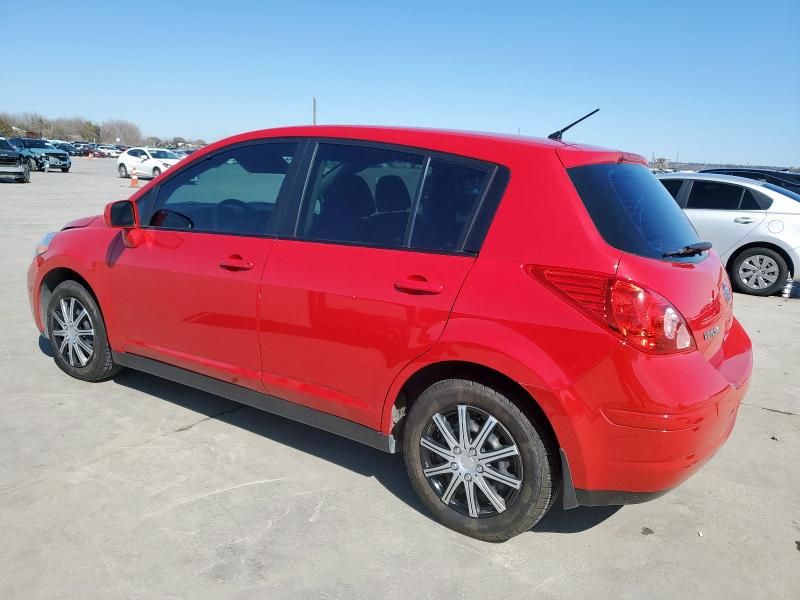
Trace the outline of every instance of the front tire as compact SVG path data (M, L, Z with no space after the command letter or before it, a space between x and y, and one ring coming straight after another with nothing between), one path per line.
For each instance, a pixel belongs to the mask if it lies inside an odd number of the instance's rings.
M91 294L81 285L74 281L68 280L57 286L52 295L47 308L47 321L48 335L52 345L56 364L68 375L81 380L93 382L107 379L115 375L121 369L113 361L102 315L97 304Z
M557 490L558 472L557 449L546 429L534 419L527 417L508 397L489 387L469 380L449 379L432 385L420 395L407 416L403 441L406 469L417 494L436 519L451 529L475 538L492 542L505 541L533 527L546 513Z
M68 173L70 169L69 167L64 167L66 168L61 168L61 171L64 173Z
M120 163L118 167L118 171L120 179L121 178L127 178L128 176L127 168L126 168L125 164L121 163Z
M39 170L38 169L37 165L34 159L30 158L27 160L30 173L31 172Z
M764 247L751 247L740 253L731 264L729 275L735 289L742 293L759 296L768 296L779 292L786 284L789 272L788 266L784 258L772 249Z

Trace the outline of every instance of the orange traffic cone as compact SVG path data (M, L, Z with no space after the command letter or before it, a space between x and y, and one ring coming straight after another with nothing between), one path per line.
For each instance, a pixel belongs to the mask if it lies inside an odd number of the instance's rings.
M138 188L139 184L137 172L135 167L133 167L131 174L131 178L130 187L133 188Z

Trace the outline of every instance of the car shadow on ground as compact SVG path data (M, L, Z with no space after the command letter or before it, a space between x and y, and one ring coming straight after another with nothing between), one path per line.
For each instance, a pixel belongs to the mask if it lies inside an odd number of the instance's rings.
M342 437L205 392L148 374L126 369L113 378L114 383L167 401L205 416L178 428L176 432L187 430L205 420L212 419L246 430L368 477L373 477L399 499L426 517L433 520L418 498L407 477L401 454L390 455ZM562 508L560 495L548 514L531 530L535 532L576 533L591 529L616 513L622 507L581 507L567 511ZM43 354L52 357L54 352L48 339L40 335L39 348Z
M147 374L127 369L114 378L115 383L154 396L228 424L243 429L363 475L375 478L390 492L413 509L430 518L408 480L401 454L390 455L338 436L201 391ZM580 507L566 512L561 506L559 498L551 510L532 531L575 533L592 528L613 515L621 507Z

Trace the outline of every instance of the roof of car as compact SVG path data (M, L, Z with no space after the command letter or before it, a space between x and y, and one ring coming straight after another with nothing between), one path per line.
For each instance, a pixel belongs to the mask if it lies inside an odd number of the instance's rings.
M519 149L549 151L556 151L566 167L592 162L611 162L624 157L620 151L577 144L570 142L508 134L422 128L352 125L307 125L258 130L240 134L224 139L198 150L197 154L201 156L231 144L264 138L299 137L348 139L371 142L393 144L455 154L497 162L503 155L510 155ZM633 155L627 155L632 161L645 162L643 158Z

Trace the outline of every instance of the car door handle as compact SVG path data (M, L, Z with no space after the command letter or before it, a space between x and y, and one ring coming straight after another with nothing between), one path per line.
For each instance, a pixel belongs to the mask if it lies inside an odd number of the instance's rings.
M734 219L734 222L741 224L749 224L755 221L753 219L749 217L738 217Z
M254 262L244 259L238 255L234 255L224 258L219 262L219 266L224 269L234 271L244 271L252 269L254 266Z
M445 287L441 284L427 281L424 277L419 276L401 279L395 282L394 285L395 289L401 292L412 294L422 294L433 295L442 293Z

